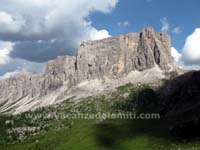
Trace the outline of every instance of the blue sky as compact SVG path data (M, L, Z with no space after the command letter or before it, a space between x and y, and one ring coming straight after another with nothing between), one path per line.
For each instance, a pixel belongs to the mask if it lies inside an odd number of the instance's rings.
M153 27L158 32L163 31L171 35L172 47L171 51L177 65L183 67L199 69L200 67L200 51L199 47L200 39L200 0L72 0L1 0L0 9L0 76L7 74L14 74L22 71L35 72L40 72L45 71L45 67L48 61L62 55L75 55L81 42L87 40L95 40L130 32L139 32L144 28L148 26Z
M172 40L172 45L180 51L183 47L187 36L191 34L194 30L196 28L200 26L200 0L120 0L113 12L107 15L99 13L95 13L90 16L94 26L100 29L103 28L107 29L111 35L115 35L122 34L129 32L136 32L141 31L144 27L149 26L153 27L157 31L161 30L162 25L160 20L164 17L166 17L170 27L169 35L170 33ZM122 27L117 26L117 22L123 22L128 21L130 26ZM173 28L175 28L178 27L181 29L181 33L179 34L172 33Z

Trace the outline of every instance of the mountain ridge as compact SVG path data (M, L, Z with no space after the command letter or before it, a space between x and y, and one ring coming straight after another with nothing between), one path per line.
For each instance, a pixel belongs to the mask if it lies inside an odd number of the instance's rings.
M119 86L130 82L135 83L152 83L159 82L167 77L164 73L175 71L177 69L173 63L173 59L171 55L171 43L170 36L165 33L157 33L151 28L145 28L141 33L130 33L116 37L112 37L100 40L83 42L80 46L77 56L60 56L56 59L48 62L46 72L38 74L27 73L23 73L4 80L0 80L0 113L18 113L58 103L72 97L80 98L100 93L104 91L113 89Z

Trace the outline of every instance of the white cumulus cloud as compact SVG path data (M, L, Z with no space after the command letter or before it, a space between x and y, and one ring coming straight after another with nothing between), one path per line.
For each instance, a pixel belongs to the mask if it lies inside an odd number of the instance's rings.
M90 35L91 39L96 40L105 38L110 37L109 32L107 30L103 30L99 31L95 29L93 29L90 31Z
M171 47L171 54L174 59L175 64L180 65L182 57L181 53L179 53L177 49L173 47Z
M4 42L0 41L0 65L5 64L6 64L9 59L9 55L12 50L13 50L13 46L14 44L10 42Z
M90 17L92 13L96 12L105 14L111 13L116 6L119 0L0 0L0 41L10 41L15 44L12 50L5 48L1 48L0 53L0 74L4 74L6 72L11 72L16 70L16 64L20 64L24 61L30 62L31 68L34 68L33 71L37 71L42 69L44 65L39 65L47 62L48 60L56 58L59 55L75 55L77 49L82 41L89 40L95 40L105 38L110 36L109 32L105 29L103 27L100 29L95 28ZM12 64L7 61L9 58ZM42 66L40 68L37 66Z
M174 59L174 61L179 67L190 70L199 70L200 68L200 51L199 47L200 37L200 28L196 28L194 32L186 38L186 40L184 46L181 53L176 48L172 47L171 49L171 53Z
M0 10L0 33L5 33L9 32L16 33L20 31L24 25L25 23L23 19L19 16L17 16L17 15L13 17L11 14L5 12L1 12Z
M90 13L94 12L109 13L117 4L118 0L73 0L74 1L68 0L9 0L1 0L0 11L0 31L6 33L0 36L1 39L22 40L27 40L28 38L32 40L43 40L50 39L61 36L65 36L65 38L69 38L70 35L72 39L72 34L76 39L78 36L83 39L88 37L84 37L85 33L87 36L87 32L91 32L87 29L93 30L89 18Z
M200 65L200 28L196 28L194 32L190 35L187 38L185 42L185 43L182 54L183 56L183 60L185 64L190 65Z

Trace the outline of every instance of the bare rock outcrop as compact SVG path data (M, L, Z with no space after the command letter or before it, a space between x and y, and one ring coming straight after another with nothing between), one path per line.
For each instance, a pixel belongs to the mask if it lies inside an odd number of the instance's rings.
M82 97L79 94L81 90L79 87L83 87L83 92L94 94L94 88L101 91L114 88L121 84L125 84L128 82L154 82L152 79L158 80L165 77L163 76L165 72L173 71L175 68L171 54L171 44L169 35L165 33L157 33L151 28L147 28L139 33L130 33L126 35L122 35L117 37L112 37L101 40L83 42L80 46L77 56L60 56L56 59L48 62L46 72L41 74L23 73L19 74L16 76L6 79L0 81L0 113L10 112L11 113L17 113L44 106L50 105L65 100L66 98L75 96ZM148 73L152 69L156 70L155 73ZM87 91L89 88L92 83L94 87ZM87 84L87 89L84 89L84 84Z

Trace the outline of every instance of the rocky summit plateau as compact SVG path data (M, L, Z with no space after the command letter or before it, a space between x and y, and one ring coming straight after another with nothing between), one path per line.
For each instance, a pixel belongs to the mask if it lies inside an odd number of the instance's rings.
M82 42L78 50L77 56L60 56L54 60L48 62L45 73L20 73L9 78L0 80L0 113L10 113L15 114L58 103L70 98L77 100L84 97L95 95L112 90L119 86L129 83L138 84L149 83L147 84L158 85L163 81L161 80L168 78L167 73L177 71L177 67L173 63L173 59L171 55L171 45L170 36L165 33L157 33L151 28L145 28L141 33L129 33L125 35L121 35L116 37L110 37L105 39L93 41Z

